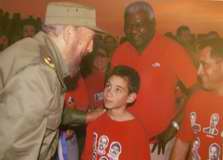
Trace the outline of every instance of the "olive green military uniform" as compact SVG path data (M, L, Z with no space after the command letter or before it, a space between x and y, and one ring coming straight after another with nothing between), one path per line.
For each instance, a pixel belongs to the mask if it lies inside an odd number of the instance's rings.
M19 41L1 53L0 54L0 160L49 160L55 152L57 145L58 128L60 124L63 107L63 94L66 88L63 82L64 77L68 76L68 69L62 59L61 55L56 47L44 32L40 32L33 38L27 38ZM80 123L84 121L84 117L77 114L77 122Z

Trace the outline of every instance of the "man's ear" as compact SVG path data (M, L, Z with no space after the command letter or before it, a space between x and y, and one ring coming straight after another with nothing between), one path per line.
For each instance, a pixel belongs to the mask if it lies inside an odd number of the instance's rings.
M134 102L136 100L137 94L133 92L134 93L129 94L128 96L127 103L129 103L129 104Z
M75 30L73 26L72 25L68 25L64 27L63 36L63 38L66 44L70 42L70 38L72 37L73 33Z

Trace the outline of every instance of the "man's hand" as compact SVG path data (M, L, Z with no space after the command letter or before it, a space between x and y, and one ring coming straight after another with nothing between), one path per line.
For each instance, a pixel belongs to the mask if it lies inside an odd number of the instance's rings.
M170 140L176 135L177 131L171 124L168 128L161 133L156 136L152 138L151 139L151 140L155 140L155 142L152 149L152 152L154 152L158 146L158 152L157 150L158 154L162 153L163 155L165 151L165 147L168 141Z
M94 109L92 110L91 108L90 112L89 110L86 116L86 123L94 121L96 119L102 115L106 110L102 108L96 108L98 109Z

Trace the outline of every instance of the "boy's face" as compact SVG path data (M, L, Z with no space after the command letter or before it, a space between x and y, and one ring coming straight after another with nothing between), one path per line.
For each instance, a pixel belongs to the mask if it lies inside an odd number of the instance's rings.
M132 103L135 99L136 98L136 94L134 93L129 94L128 84L128 80L119 76L115 75L112 75L108 80L106 83L104 91L104 104L106 109L125 109L128 103Z

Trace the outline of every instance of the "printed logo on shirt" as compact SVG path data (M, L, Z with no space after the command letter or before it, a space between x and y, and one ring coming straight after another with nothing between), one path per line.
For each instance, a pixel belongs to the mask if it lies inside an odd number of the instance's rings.
M98 159L100 160L110 160L105 156L103 156Z
M209 147L208 160L220 160L221 150L220 144L219 146L217 143L212 143Z
M201 158L199 154L200 142L200 141L199 137L196 137L193 143L191 153L192 151L192 160L201 160Z
M92 150L93 148L92 160L96 160L98 158L100 160L119 160L120 155L122 152L122 145L117 141L112 141L111 143L108 137L109 136L104 135L98 136L98 135L95 131L93 134L93 143Z
M93 146L92 147L93 151L92 156L92 160L96 160L97 158L97 144L98 134L94 132L93 135Z
M109 160L119 160L119 157L122 151L121 148L122 150L121 144L118 142L112 142L109 149L109 153L107 154L109 158Z
M109 139L106 135L102 135L102 137L101 135L98 141L97 154L101 156L101 155L105 155L106 153L106 149L109 143Z
M156 62L152 64L152 67L155 68L160 68L161 66L162 65L158 62Z
M201 125L197 123L197 116L196 112L191 112L190 115L190 119L191 127L193 131L194 134L196 134L200 132L201 130Z
M71 104L75 103L75 100L73 96L69 96L67 99L67 103L71 105Z
M218 132L217 126L219 122L220 118L219 114L217 113L213 113L210 118L210 125L207 127L203 128L203 132L208 136L210 137L217 136L219 131Z
M102 101L104 99L104 95L103 92L99 92L95 94L94 97L95 101Z

